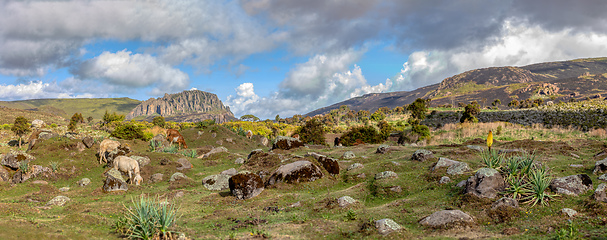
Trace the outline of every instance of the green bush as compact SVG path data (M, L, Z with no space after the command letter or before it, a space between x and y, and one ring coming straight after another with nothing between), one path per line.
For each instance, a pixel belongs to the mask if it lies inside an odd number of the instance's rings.
M164 128L165 124L165 118L161 116L158 116L154 117L152 121L153 125L158 126L162 128Z
M125 123L127 124L122 124L116 127L115 129L111 134L111 136L116 138L128 140L136 139L140 139L146 141L144 135L144 134L141 128L132 123Z
M311 143L315 144L326 145L324 136L325 132L325 129L322 122L315 118L306 122L304 126L300 127L297 131L300 137L300 140L304 143Z
M418 140L430 139L430 131L428 126L419 124L417 125L412 126L412 132L417 134L420 136Z
M206 120L205 120L198 122L195 124L196 128L201 129L205 128L209 126L215 125L216 123L214 119L208 119Z
M380 143L384 141L381 134L372 126L363 126L359 127L354 127L342 135L341 139L341 143L345 146L351 146L355 144L359 139L362 143L366 143L373 144Z
M109 113L108 114L107 109L103 117L104 124L105 124L113 122L121 122L125 120L125 116L123 115L118 114L114 112L115 113Z
M468 122L472 122L477 123L478 121L479 120L475 117L480 113L480 106L475 102L471 102L471 103L465 106L465 109L463 114L460 120L461 123Z

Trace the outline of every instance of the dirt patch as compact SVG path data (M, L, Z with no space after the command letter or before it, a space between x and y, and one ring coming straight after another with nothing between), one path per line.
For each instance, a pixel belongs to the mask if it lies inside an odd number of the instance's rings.
M190 179L180 179L169 183L169 185L168 189L171 190L180 189L185 188L192 187L196 186L196 182Z
M461 144L461 145L465 146L468 145L484 145L486 144L486 140L484 139L478 138L474 138L476 139L469 140ZM495 144L495 141L494 142Z
M246 161L245 166L246 169L249 170L256 172L261 170L265 170L269 172L273 169L281 165L281 159L279 155L272 153L260 152L255 154L250 158L250 159Z
M567 142L538 141L527 139L525 140L517 140L500 144L499 148L512 149L522 149L531 152L535 151L541 153L545 155L553 155L558 154L563 155L567 155L572 152L576 151L576 149L570 146Z

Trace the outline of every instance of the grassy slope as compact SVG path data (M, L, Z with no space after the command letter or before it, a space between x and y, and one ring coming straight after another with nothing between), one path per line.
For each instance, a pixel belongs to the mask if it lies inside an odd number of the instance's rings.
M82 113L84 118L91 116L95 119L101 119L106 110L109 112L115 112L119 114L126 115L135 107L140 103L140 101L128 98L98 98L92 99L83 98L81 99L41 99L18 101L4 102L0 102L0 106L4 106L12 108L23 109L37 109L41 111L48 111L64 118L70 118L75 113Z

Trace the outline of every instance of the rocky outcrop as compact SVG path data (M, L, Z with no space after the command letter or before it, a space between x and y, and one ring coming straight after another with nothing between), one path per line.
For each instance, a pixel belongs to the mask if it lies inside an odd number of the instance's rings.
M184 118L179 120L186 121L212 119L219 123L225 122L235 118L229 107L224 106L220 99L214 94L197 90L190 90L174 94L166 94L162 97L157 99L151 98L141 103L130 112L126 117L129 120L139 116L152 116L158 114L164 117L175 116L181 116Z
M322 172L319 167L315 165L308 161L299 161L281 166L272 174L266 183L266 185L273 185L280 182L292 183L301 182L311 182L321 178L324 176Z
M593 189L592 180L588 175L584 174L580 174L576 175L572 175L555 179L551 182L550 187L554 192L561 194L576 196L584 193L588 191Z

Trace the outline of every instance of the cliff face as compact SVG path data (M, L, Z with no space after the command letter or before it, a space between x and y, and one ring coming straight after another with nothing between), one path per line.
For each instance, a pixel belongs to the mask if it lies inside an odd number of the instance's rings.
M229 121L235 117L228 107L224 106L217 96L214 94L198 90L191 90L173 94L166 94L161 98L151 98L141 103L132 110L126 117L129 120L139 116L150 116L158 114L164 117L173 117L176 119L182 119L177 116L185 115L190 116L188 119L214 119L218 122L222 122Z

